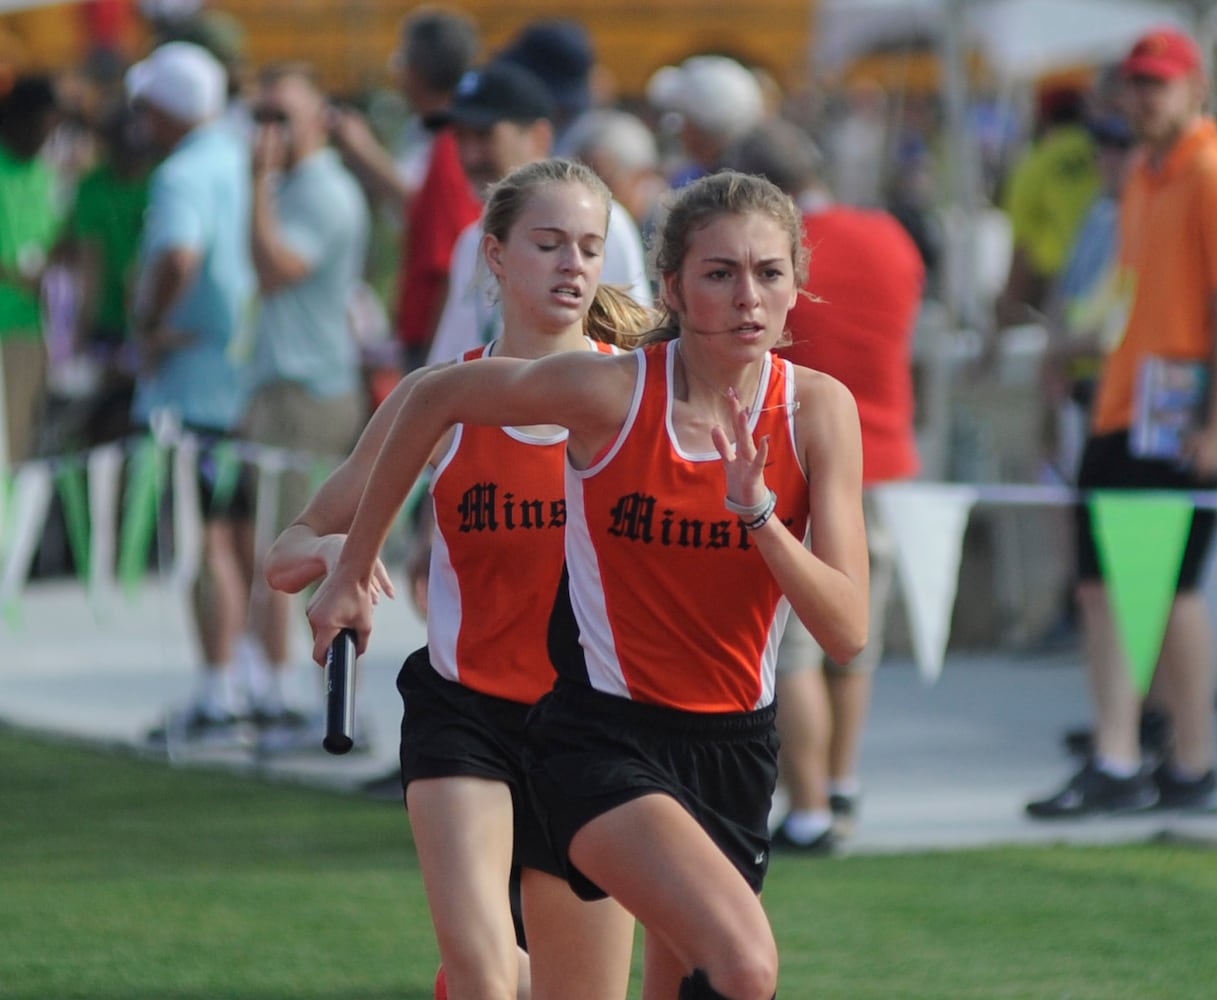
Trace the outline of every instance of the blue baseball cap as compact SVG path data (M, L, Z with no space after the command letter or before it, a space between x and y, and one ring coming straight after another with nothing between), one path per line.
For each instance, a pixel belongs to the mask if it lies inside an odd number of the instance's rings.
M503 121L528 124L544 119L552 119L556 110L546 87L536 75L521 66L500 59L483 66L467 71L458 82L448 114L449 120L479 128L489 127Z

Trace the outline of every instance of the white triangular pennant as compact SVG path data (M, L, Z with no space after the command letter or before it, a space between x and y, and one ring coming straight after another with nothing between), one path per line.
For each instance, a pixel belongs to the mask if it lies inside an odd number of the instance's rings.
M173 586L181 593L188 593L193 585L200 569L204 544L203 521L198 483L198 441L193 435L185 434L178 440L174 451L172 473L174 548L174 561L170 576Z
M117 590L116 563L119 501L124 454L122 446L116 443L99 446L90 451L87 461L88 490L90 518L90 555L88 589L96 611L108 608Z
M254 532L255 551L260 557L267 552L275 540L279 529L278 522L282 478L287 468L286 455L282 450L275 448L260 449L257 458L257 491L255 509Z
M941 673L958 585L958 577L963 538L970 511L979 496L974 488L962 485L909 482L885 484L872 490L883 525L892 539L912 637L914 656L922 679L929 683L936 681Z
M34 461L21 465L16 475L12 504L10 536L5 547L6 554L0 576L0 609L7 613L13 609L27 579L32 561L43 535L53 490L52 472L47 461Z

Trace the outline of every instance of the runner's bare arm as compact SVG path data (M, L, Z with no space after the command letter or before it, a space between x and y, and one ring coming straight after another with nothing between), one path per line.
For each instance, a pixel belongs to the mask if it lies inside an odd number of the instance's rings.
M408 492L437 443L456 422L498 426L561 425L571 430L568 447L573 459L593 454L616 435L628 411L636 363L629 355L615 356L589 352L568 352L530 361L502 358L484 359L427 372L407 395L396 415L366 484L339 560L309 605L308 613L314 636L314 658L321 664L331 640L341 628L350 627L358 634L358 651L364 651L371 625L371 581L377 555Z

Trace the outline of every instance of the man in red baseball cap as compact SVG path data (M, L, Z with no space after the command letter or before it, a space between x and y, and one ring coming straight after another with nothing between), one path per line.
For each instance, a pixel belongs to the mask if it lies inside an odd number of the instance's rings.
M1151 436L1138 433L1152 424L1140 387L1153 367L1166 365L1217 385L1217 125L1204 114L1205 74L1201 52L1191 37L1172 29L1159 29L1139 39L1119 68L1128 88L1128 116L1140 148L1122 193L1117 287L1123 291L1126 318L1121 339L1105 362L1093 408L1092 424L1077 479L1081 492L1116 489L1195 491L1217 487L1217 392L1211 392L1186 414L1189 422L1171 447L1157 447ZM1217 653L1202 580L1216 521L1213 509L1195 509L1181 559L1153 685L1156 699L1166 710L1174 738L1160 760L1143 761L1138 736L1142 694L1127 666L1085 502L1077 506L1078 590L1096 719L1093 757L1053 796L1028 803L1027 812L1038 819L1161 808L1205 809L1217 804L1217 777L1214 772L1214 669Z
M1165 80L1192 75L1203 69L1203 60L1198 46L1190 36L1174 29L1158 29L1139 39L1121 65L1122 75L1126 77L1142 77Z

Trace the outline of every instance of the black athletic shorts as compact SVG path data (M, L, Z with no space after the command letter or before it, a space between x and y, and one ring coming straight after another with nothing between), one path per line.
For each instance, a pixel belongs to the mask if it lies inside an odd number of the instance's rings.
M1085 444L1078 475L1078 488L1083 491L1105 489L1194 491L1212 489L1215 484L1213 480L1199 480L1188 470L1169 460L1136 458L1129 453L1127 431L1090 437ZM1181 564L1176 591L1192 591L1198 588L1214 530L1215 512L1211 509L1195 508ZM1078 576L1082 580L1098 580L1103 576L1092 532L1089 505L1083 501L1075 507Z
M221 520L252 520L254 510L252 494L245 485L250 473L235 451L236 439L231 432L186 425L183 429L197 438L197 479L201 514L204 521Z
M559 679L553 692L541 698L528 720L526 751L530 788L565 877L578 896L589 901L607 895L568 860L571 840L586 823L616 807L652 792L668 795L686 808L759 894L769 863L768 817L776 781L778 741L775 725L775 705L754 712L699 714L639 703L597 691L578 683Z
M398 675L397 686L403 702L400 751L403 790L414 779L469 776L504 782L511 791L514 821L514 864L562 876L525 789L522 752L525 720L532 706L483 694L439 676L431 665L426 646L409 655Z

